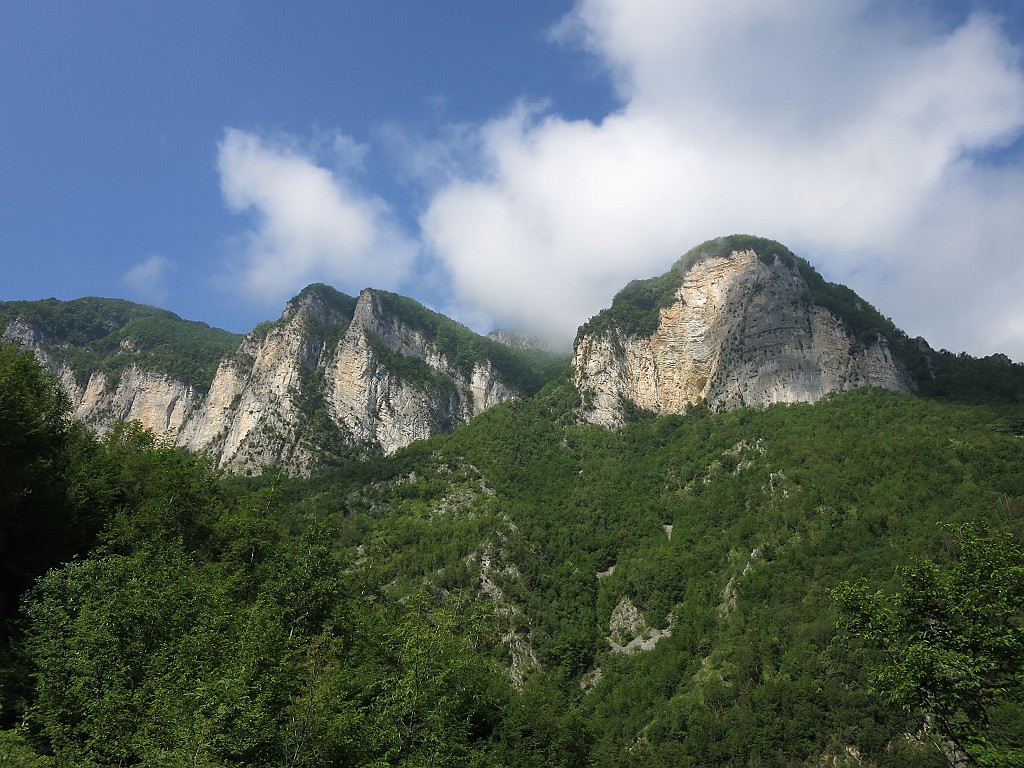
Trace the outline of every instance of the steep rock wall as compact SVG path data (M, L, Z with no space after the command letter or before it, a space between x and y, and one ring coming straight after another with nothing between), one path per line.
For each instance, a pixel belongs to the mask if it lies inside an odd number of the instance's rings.
M22 350L32 350L38 361L54 373L70 397L73 416L102 432L112 424L123 421L137 421L157 435L173 439L200 398L195 389L168 375L131 365L126 368L117 380L113 381L102 371L91 372L84 385L80 383L75 371L62 360L47 349L47 343L52 341L43 330L19 317L5 329L0 341L17 343Z
M34 350L41 362L53 371L71 397L74 415L100 430L118 421L135 420L185 450L208 453L222 467L233 473L258 473L274 467L295 474L309 474L334 460L345 460L356 454L392 453L414 441L448 431L501 402L523 395L506 385L487 358L457 366L434 337L440 317L399 297L365 289L356 300L323 286L310 286L290 301L278 322L262 324L221 360L207 393L166 375L131 363L117 375L98 370L72 370L61 351L68 348L25 319L17 318L3 329L3 339ZM126 341L120 354L144 354Z
M102 430L115 423L126 421L137 421L157 435L174 439L200 397L193 388L165 374L141 369L133 365L127 368L113 386L104 373L97 372L92 374L80 397L73 399L74 416ZM61 379L66 382L70 378L68 369L63 369Z
M912 385L890 353L886 340L880 337L869 344L860 343L831 311L808 302L807 286L796 267L779 261L765 265L751 249L701 261L688 269L671 303L659 310L657 327L651 336L633 335L616 326L578 338L573 359L574 380L585 399L584 420L612 426L623 423L623 398L656 413L680 413L690 405L705 401L713 407L762 406L779 402L814 402L828 393L869 385L907 391Z
M235 473L257 473L277 465L297 474L309 474L318 464L314 446L303 437L316 377L326 352L325 331L348 322L344 313L328 305L317 294L302 294L290 302L280 320L265 331L253 332L245 338L236 353L222 360L203 404L179 435L178 444L192 451L205 451L217 458L219 465Z
M469 379L454 366L421 329L411 327L387 312L375 292L367 290L360 294L352 320L338 346L327 379L326 393L332 417L347 428L357 444L376 446L387 455L410 443L451 429L498 403L518 396L495 376L490 363L477 363ZM414 363L400 371L388 366L390 354Z

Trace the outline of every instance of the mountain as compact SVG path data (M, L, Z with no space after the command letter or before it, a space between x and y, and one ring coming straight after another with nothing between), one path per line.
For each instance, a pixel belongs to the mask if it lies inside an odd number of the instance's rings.
M453 429L500 402L531 395L560 372L565 360L540 340L515 331L495 331L485 338L407 298L370 288L354 298L317 283L290 300L278 321L263 323L244 337L184 320L167 311L110 299L0 303L1 338L31 349L57 375L71 397L76 417L99 429L131 419L187 450L208 452L228 472L251 474L275 469L306 475L359 456L391 453L408 444ZM571 361L572 380L584 403L579 419L617 427L637 413L674 414L701 403L715 409L816 401L827 394L866 386L963 399L1013 401L1019 394L1020 366L999 355L982 360L932 350L923 339L911 339L849 288L825 282L810 264L778 242L735 234L690 249L664 276L629 283L606 309L579 328Z
M876 326L858 334L855 326L812 292L810 282L822 282L807 264L779 243L759 238L737 236L710 241L688 252L667 274L653 280L634 282L616 296L613 305L579 329L572 366L576 385L587 397L586 420L607 425L621 424L627 407L639 408L661 414L682 413L688 407L703 402L713 408L756 407L778 402L815 402L828 393L868 386L906 392L916 387L904 366L893 357L886 332ZM860 299L855 299L857 312L871 312Z
M244 337L184 320L164 310L108 299L0 303L1 338L31 349L57 375L71 397L76 417L101 430L121 421L135 420L180 447L209 454L232 473L257 474L274 469L305 476L360 456L392 453L409 443L454 429L500 402L530 396L560 372L566 361L541 341L514 331L495 331L485 338L407 298L370 288L354 298L317 283L291 299L278 321L263 323ZM677 414L700 403L716 409L816 401L828 394L867 386L947 397L1013 401L1019 391L1020 367L1001 355L981 360L932 350L923 339L911 339L849 288L825 282L810 264L776 241L741 234L705 242L688 252L665 275L628 284L606 309L579 328L571 361L572 380L584 403L579 419L617 427L638 413Z
M370 290L355 298L313 285L243 339L193 327L173 344L129 330L133 322L180 324L158 310L102 300L0 306L4 325L83 390L94 375L122 381L132 368L192 389L194 400L181 422L212 424L205 434L181 432L238 472L224 477L201 458L110 419L103 437L61 418L59 391L30 359L1 344L0 607L18 618L0 652L0 761L15 764L199 764L213 766L439 765L520 767L831 766L890 768L1020 764L1024 751L1022 538L1024 514L1024 367L998 354L981 360L932 348L907 336L849 289L831 284L777 242L737 235L702 244L661 277L631 283L577 335L573 365L538 364L402 297ZM889 596L916 588L924 623L878 622L876 638L921 630L909 665L837 627L842 586L889 611ZM879 669L895 680L920 671L926 684L909 710L889 704ZM438 433L390 451L369 442L399 424L439 424ZM971 552L964 542L985 530L1012 546ZM976 654L978 638L1011 662L1006 676ZM519 395L486 406L488 365L492 378ZM946 733L967 723L985 740L953 744ZM946 580L946 574L997 574L992 584ZM292 477L257 470L274 464L298 467ZM943 613L951 599L969 612Z
M276 469L304 475L353 457L392 452L409 443L451 429L500 402L533 394L545 380L555 356L522 353L479 335L410 299L368 288L355 299L322 284L310 285L288 303L279 321L263 323L243 338L183 320L170 313L114 300L82 299L75 302L12 302L0 305L4 339L32 349L58 377L71 397L76 417L99 429L121 421L136 420L149 430L190 451L205 451L228 471L251 474Z

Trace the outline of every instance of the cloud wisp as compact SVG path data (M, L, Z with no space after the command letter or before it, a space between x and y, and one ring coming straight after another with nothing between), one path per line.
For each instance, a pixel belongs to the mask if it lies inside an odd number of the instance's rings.
M162 305L166 302L169 293L167 283L169 272L175 268L175 264L162 255L152 254L123 275L122 280L135 298L153 305Z
M237 280L242 292L258 301L271 302L288 298L310 282L327 281L351 291L368 286L393 287L409 275L418 245L406 236L395 222L390 207L381 199L358 188L352 179L365 148L342 135L329 142L317 142L339 154L332 169L327 161L310 151L303 151L291 141L267 139L251 133L229 127L219 145L217 165L224 199L231 212L251 215L251 225L243 238Z

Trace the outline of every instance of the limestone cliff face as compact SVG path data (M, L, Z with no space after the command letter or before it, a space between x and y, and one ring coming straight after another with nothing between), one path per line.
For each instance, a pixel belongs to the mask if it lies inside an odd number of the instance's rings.
M623 399L656 413L680 413L688 406L704 401L713 407L761 406L782 402L815 402L828 393L869 386L908 391L913 385L892 356L885 338L879 335L868 343L859 342L840 319L823 307L810 303L807 284L796 265L777 259L766 263L751 248L705 259L688 268L667 305L658 308L657 328L649 335L632 333L613 323L593 333L582 333L577 339L572 363L575 383L584 397L584 420L615 427L623 422Z
M204 402L178 435L178 444L192 451L206 451L217 458L220 466L234 472L256 473L273 466L284 466L299 474L305 474L317 463L310 445L302 439L305 398L324 353L323 328L343 322L345 318L314 296L303 296L290 303L280 321L267 330L248 334L235 354L222 360Z
M384 453L389 454L417 439L423 439L465 422L498 403L519 396L496 376L489 362L477 362L468 378L421 330L413 327L386 311L378 295L366 289L359 297L352 320L338 346L328 373L326 391L332 417L347 427L356 443L379 446ZM390 363L391 355L412 363L397 370Z
M309 474L342 455L393 452L415 440L430 437L466 422L499 402L524 395L506 384L488 359L480 358L470 367L449 359L428 326L421 327L395 313L395 307L415 305L409 300L367 289L355 300L325 286L310 286L290 302L278 322L265 324L245 337L235 352L222 358L207 393L140 364L130 364L117 375L73 369L64 358L67 345L50 337L44 329L20 317L8 322L1 339L34 350L39 360L56 374L71 398L75 416L101 431L117 421L134 420L185 450L209 453L222 468L234 473L258 473L274 467L295 474ZM416 304L410 316L440 318ZM128 343L120 348L131 357L137 352Z
M162 373L144 370L130 365L115 384L111 384L105 374L98 372L91 375L87 384L81 391L80 397L73 397L74 416L102 430L115 422L137 421L157 435L173 439L200 397L193 388ZM67 368L62 370L62 379L67 389L71 381Z
M33 351L40 363L52 370L70 396L73 415L101 432L114 423L125 421L137 421L159 436L174 437L200 397L194 388L165 374L145 370L133 365L127 367L115 383L102 371L91 372L83 386L76 377L76 372L64 361L48 350L46 343L51 341L45 331L19 317L5 329L0 341L18 343L21 349Z
M309 474L323 463L325 445L349 447L357 452L389 454L410 443L449 430L499 402L518 396L497 378L487 363L479 363L468 380L421 331L389 313L376 292L366 289L350 310L331 305L314 293L302 294L288 306L281 321L263 335L250 334L235 355L222 361L206 399L181 432L178 443L190 450L204 450L218 457L220 464L233 472L256 472L278 465L298 474Z

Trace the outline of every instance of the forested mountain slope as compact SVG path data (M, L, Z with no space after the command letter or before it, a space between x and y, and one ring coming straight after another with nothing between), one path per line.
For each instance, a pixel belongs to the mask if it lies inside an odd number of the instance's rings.
M65 760L109 764L200 759L202 765L415 765L435 760L448 765L941 765L943 758L923 737L920 718L890 710L866 689L867 655L836 636L831 587L862 576L879 589L898 584L896 566L921 555L944 563L957 554L950 532L939 524L976 521L1024 534L1020 408L948 404L881 390L857 390L807 404L641 418L616 431L577 422L582 403L564 379L533 398L497 406L453 433L310 480L260 480L262 488L224 487L205 465L130 430L115 432L67 460L68 514L87 502L102 524L97 548L45 577L26 599L24 637L5 674L7 718L28 714L25 737L3 736L17 754L55 750ZM992 738L1020 747L1023 708L1018 687L996 708Z
M280 321L257 328L209 381L243 371L278 388L264 404L245 386L225 406L227 414L280 412L250 428L263 442L238 441L242 456L329 455L313 476L225 474L224 452L188 453L132 423L114 424L99 438L74 418L66 389L14 345L0 344L0 602L4 620L0 664L0 763L16 765L393 766L867 766L1017 765L1024 755L1024 550L1024 378L1022 366L998 355L982 360L940 352L906 336L847 289L829 284L777 243L741 236L700 245L665 276L628 285L577 337L575 362L552 379L551 358L523 358L400 296L369 290L356 299L316 285L296 297ZM381 455L359 455L346 440L331 442L331 423L381 428L388 420L358 422L354 404L341 421L337 383L344 375L433 408L444 400L465 416ZM725 338L696 400L666 398L669 361L688 360ZM906 665L893 644L909 631L893 605L924 618ZM724 296L739 298L700 333L687 314ZM474 384L481 368L525 394L506 399ZM294 377L255 376L273 347L295 364L265 367ZM616 388L640 370L657 398ZM769 385L763 369L769 349L779 350L779 386ZM285 433L292 410L315 427L311 432ZM671 329L688 328L696 346L678 345ZM884 369L899 386L866 386ZM709 393L751 395L754 407ZM763 302L765 295L786 298L784 313ZM800 390L814 397L753 398ZM701 287L701 267L722 273ZM894 697L885 681L904 684Z
M950 534L941 524L981 520L1023 533L1024 449L1017 407L1003 410L935 403L910 395L863 389L804 404L711 414L701 407L681 416L642 419L617 431L575 423L580 404L563 384L528 402L503 406L444 439L414 447L388 464L375 465L375 483L333 476L296 489L292 509L319 519L332 515L359 570L398 593L426 582L438 590L471 589L492 597L503 630L505 660L531 696L556 686L568 710L584 718L599 764L640 764L659 759L666 765L815 764L825 756L848 757L850 747L877 764L906 765L909 758L891 756L917 726L879 710L867 695L855 659L836 643L830 587L863 576L880 588L894 586L896 565L917 556L948 557Z

